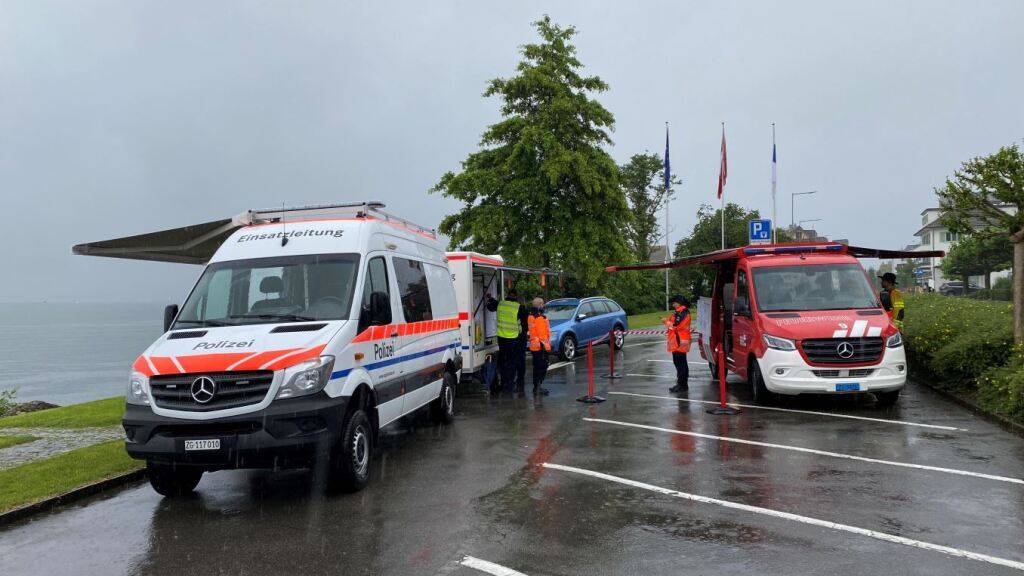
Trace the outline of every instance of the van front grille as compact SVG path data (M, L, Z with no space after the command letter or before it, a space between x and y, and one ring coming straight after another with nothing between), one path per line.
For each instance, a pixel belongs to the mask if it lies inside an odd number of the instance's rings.
M150 380L152 399L156 406L167 409L202 412L227 409L259 403L266 397L273 380L273 371L252 371L248 372L224 372L163 375L153 376ZM203 399L207 397L205 393L193 395L193 385L199 378L208 377L213 383L212 397L207 402L199 402L196 397ZM211 388L207 381L206 388Z
M849 364L878 362L885 344L881 337L866 337L864 338L845 338L809 339L801 341L801 346L809 361L814 364Z

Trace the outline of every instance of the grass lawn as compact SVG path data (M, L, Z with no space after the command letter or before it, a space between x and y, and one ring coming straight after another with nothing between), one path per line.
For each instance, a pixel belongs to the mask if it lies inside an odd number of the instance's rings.
M84 403L49 409L0 418L0 429L12 427L75 428L98 427L109 427L119 424L123 415L125 400L121 396Z
M628 324L630 329L653 328L651 327L662 328L662 319L670 314L664 311L656 311L648 313L628 316Z
M129 458L125 451L123 440L115 440L75 450L56 456L0 471L0 513L5 511L65 493L76 488L126 472L143 467L143 462Z
M28 435L16 435L14 436L0 436L0 449L33 441L37 439L36 437Z

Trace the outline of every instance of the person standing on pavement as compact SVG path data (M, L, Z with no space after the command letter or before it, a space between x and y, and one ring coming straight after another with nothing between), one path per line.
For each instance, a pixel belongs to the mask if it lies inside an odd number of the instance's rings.
M904 299L901 291L895 287L897 279L895 274L891 272L887 272L880 276L882 291L880 297L883 307L893 324L902 332L905 309Z
M548 320L544 314L544 300L538 297L533 299L528 321L529 349L532 357L533 375L533 396L548 395L549 391L542 387L548 368L548 355L551 351L550 334L550 326Z
M674 310L673 314L663 320L667 330L667 349L672 354L672 358L676 371L676 385L669 389L671 393L683 392L688 390L688 363L687 354L689 350L691 341L691 318L688 308L689 303L684 296L676 294L670 300L670 304Z
M527 314L525 309L518 301L518 292L511 288L500 302L492 298L488 302L488 310L497 312L497 333L499 349L499 370L502 388L511 393L518 387L521 391L524 385L520 377L518 366L522 364L521 372L525 372L525 343L527 324Z

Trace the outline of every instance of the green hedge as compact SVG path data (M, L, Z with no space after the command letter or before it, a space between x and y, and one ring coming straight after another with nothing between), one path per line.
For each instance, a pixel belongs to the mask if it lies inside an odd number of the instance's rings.
M1024 422L1024 349L1014 348L1011 309L1009 304L943 296L934 294L908 295L904 332L909 360L915 372L927 376L933 385L963 396L990 411Z

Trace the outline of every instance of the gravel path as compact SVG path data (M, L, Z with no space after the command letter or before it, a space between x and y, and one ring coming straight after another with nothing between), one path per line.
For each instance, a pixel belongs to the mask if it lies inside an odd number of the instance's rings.
M9 468L35 460L45 458L80 448L115 439L123 438L124 434L120 426L104 428L63 429L51 428L8 428L0 429L0 435L34 435L38 440L6 448L0 449L0 470Z

